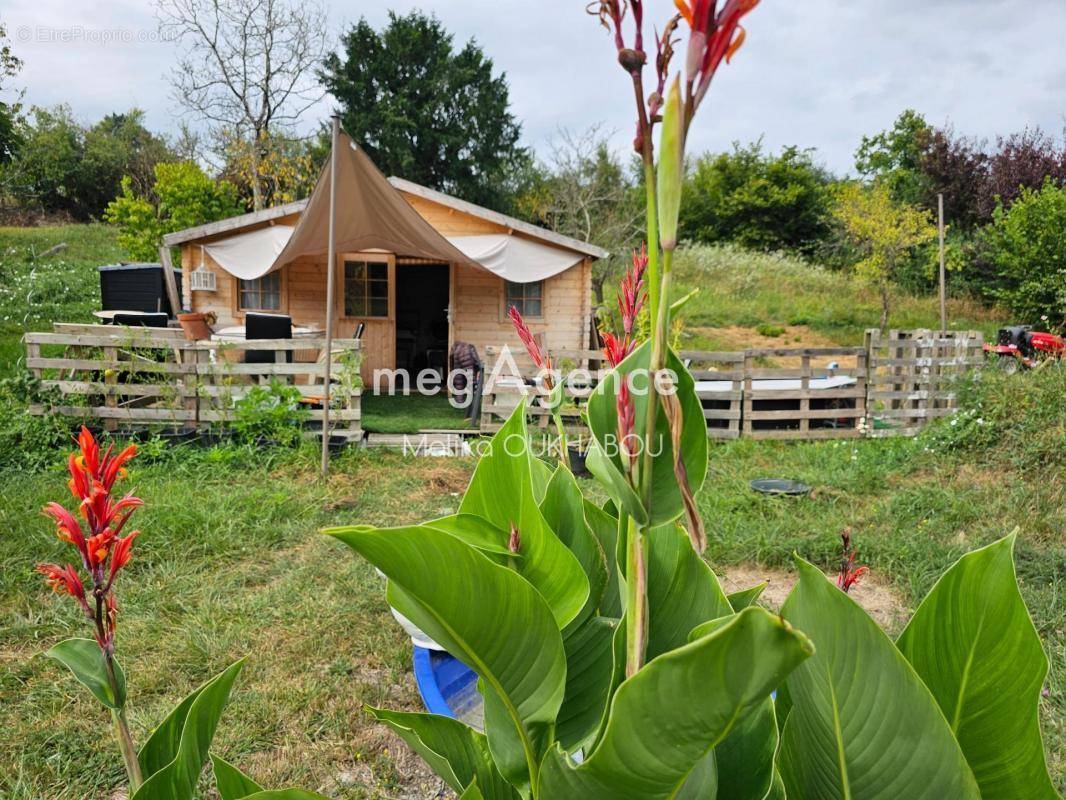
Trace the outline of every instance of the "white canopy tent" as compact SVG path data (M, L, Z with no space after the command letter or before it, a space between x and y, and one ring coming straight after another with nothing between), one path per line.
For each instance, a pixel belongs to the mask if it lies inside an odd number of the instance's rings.
M547 279L563 272L582 261L583 255L522 238L512 234L487 234L479 235L446 237L450 243L471 260L505 280L517 283L530 283ZM246 280L258 278L277 268L276 261L294 232L293 226L274 225L213 242L203 246L205 252L221 267L234 276Z

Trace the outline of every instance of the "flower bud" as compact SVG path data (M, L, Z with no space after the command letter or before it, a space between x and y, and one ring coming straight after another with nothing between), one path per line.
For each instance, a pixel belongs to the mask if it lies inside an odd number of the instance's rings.
M683 110L679 77L675 77L668 94L663 115L658 176L658 210L661 248L665 251L673 251L676 247L683 178L684 134Z

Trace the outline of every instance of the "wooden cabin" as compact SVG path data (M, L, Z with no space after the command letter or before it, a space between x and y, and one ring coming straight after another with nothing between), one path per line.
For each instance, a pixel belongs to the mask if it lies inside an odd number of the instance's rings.
M592 262L609 254L599 248L401 179L390 178L388 182L433 229L469 255L467 263L441 263L428 259L399 256L379 248L361 252L338 252L335 266L335 335L347 339L363 323L363 377L369 386L375 369L408 368L413 378L421 367L444 364L453 342L473 343L484 361L487 348L509 345L520 367L531 366L507 316L508 306L517 305L534 333L543 334L547 347L557 350L588 350L592 322L591 279ZM218 327L241 325L247 311L261 311L291 315L294 325L320 330L325 326L326 256L302 256L275 271L250 279L243 279L229 257L243 246L243 259L275 257L308 205L304 200L168 234L163 242L181 250L183 306L195 312L214 312ZM508 280L509 275L526 277L540 262L551 275L535 281ZM515 270L507 258L521 261L526 270Z

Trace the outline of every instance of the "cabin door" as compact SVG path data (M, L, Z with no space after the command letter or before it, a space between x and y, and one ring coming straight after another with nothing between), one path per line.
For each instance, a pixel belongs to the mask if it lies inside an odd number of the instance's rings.
M396 267L396 333L395 348L397 368L407 370L412 387L421 371L428 369L436 371L444 378L447 370L449 339L450 266L446 264L421 264L401 264Z
M338 256L336 283L337 288L335 314L338 321L337 338L348 338L354 336L361 322L364 326L362 341L363 360L361 374L365 385L369 390L373 385L374 370L393 370L396 365L396 264L392 254L377 253L349 253Z

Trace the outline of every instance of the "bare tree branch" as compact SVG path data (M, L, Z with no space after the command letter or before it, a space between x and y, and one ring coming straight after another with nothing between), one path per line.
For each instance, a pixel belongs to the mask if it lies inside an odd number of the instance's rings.
M267 142L276 127L294 124L301 115L325 96L313 72L326 53L326 11L316 0L157 0L156 9L160 33L186 49L171 72L170 79L176 101L208 122L213 139L219 140L223 131L245 139L258 165ZM255 209L263 207L262 177L256 168L252 186Z

